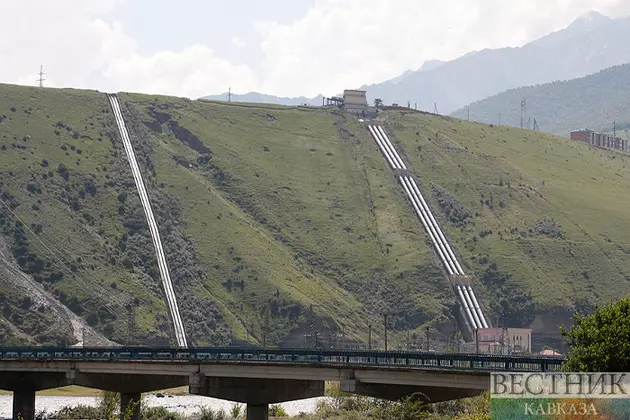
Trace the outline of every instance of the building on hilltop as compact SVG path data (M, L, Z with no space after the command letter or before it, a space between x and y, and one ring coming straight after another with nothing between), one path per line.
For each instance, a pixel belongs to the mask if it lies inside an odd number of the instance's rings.
M362 117L366 117L369 114L375 113L375 109L371 110L367 102L366 95L366 91L358 90L344 90L343 99L343 108L345 112Z
M582 142L590 145L615 149L625 151L629 151L629 145L627 140L607 134L600 133L587 129L581 129L577 130L571 131L570 136L571 140Z

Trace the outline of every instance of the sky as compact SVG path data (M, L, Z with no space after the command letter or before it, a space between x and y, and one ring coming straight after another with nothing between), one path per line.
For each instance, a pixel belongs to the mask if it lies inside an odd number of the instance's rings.
M226 92L230 86L234 93L260 92L281 96L299 96L334 95L346 88L354 88L394 78L408 69L416 70L429 59L450 60L474 50L521 45L568 25L582 14L594 10L611 17L630 16L629 0L434 0L180 0L173 2L141 0L0 0L0 83L35 85L40 65L44 66L45 86L85 88L111 92L124 91L166 94L193 98Z

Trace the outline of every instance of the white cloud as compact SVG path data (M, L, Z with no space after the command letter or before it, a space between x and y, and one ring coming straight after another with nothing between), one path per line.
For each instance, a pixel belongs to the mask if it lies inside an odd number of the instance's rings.
M144 56L136 54L114 60L105 73L106 77L114 81L119 90L153 93L160 93L195 98L207 95L213 92L222 92L227 90L230 84L237 84L245 89L254 89L255 83L252 71L246 66L232 64L226 60L216 57L211 49L201 44L186 48L180 52L163 51L149 56Z
M241 49L247 46L247 45L243 40L238 37L233 37L231 40L232 45L237 48L240 49Z
M208 46L194 44L179 51L163 51L153 54L143 54L121 24L104 19L103 14L113 10L126 0L3 0L0 15L0 81L35 85L40 63L45 65L47 85L163 93L193 97L222 92L229 86L239 86L241 91L254 90L285 96L335 94L344 89L391 78L410 68L419 68L426 59L452 59L473 49L518 45L565 26L581 13L593 9L615 16L630 14L630 0L530 0L522 2L499 0L450 0L441 2L432 0L317 0L304 17L289 24L262 21L256 25L261 37L262 62L253 68L234 64L218 55ZM241 49L248 45L236 35L230 42L234 48ZM174 19L174 25L186 25L184 21Z
M150 93L159 93L186 96L194 98L227 89L230 84L255 89L253 73L247 66L233 64L216 56L210 48L202 45L194 45L177 52L163 51L149 55L139 55L135 40L128 36L119 22L105 22L100 16L121 4L122 0L9 0L3 2L0 18L0 56L2 60L0 67L0 82L35 85L40 64L44 65L46 86L59 87L76 87L115 91L122 90Z
M319 93L334 94L344 89L391 78L410 68L418 68L427 59L452 59L474 49L519 45L565 26L583 12L593 9L606 13L622 14L630 13L630 3L626 0L530 0L523 2L499 0L453 0L440 2L432 0L346 0L342 2L333 0L318 0L302 19L289 24L280 24L272 22L261 22L256 26L263 39L261 46L265 55L263 91L280 95L302 94L311 96Z
M110 58L125 52L125 46L133 44L122 32L122 28L116 24L108 24L93 17L98 14L103 13L118 5L120 0L57 0L53 2L32 0L11 0L3 2L0 16L0 56L3 62L0 68L0 80L4 82L34 84L41 64L45 65L45 71L49 72L47 84L49 87L53 78L56 85L84 87L90 74L103 66Z

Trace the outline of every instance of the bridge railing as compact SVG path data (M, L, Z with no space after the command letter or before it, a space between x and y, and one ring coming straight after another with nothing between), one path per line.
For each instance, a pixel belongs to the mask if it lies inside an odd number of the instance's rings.
M447 370L508 371L528 371L543 372L560 370L563 359L554 357L497 355L452 353L387 351L292 349L233 348L201 348L189 349L167 348L144 348L133 348L0 348L0 360L54 360L109 361L132 362L137 361L215 363L260 363L316 365L372 366L388 368L397 367L401 368Z

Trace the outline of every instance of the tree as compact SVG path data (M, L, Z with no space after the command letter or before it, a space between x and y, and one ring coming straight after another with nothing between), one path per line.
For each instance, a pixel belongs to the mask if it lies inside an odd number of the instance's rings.
M613 304L600 308L596 306L593 314L586 316L578 314L574 316L574 324L568 332L562 325L562 333L571 348L564 366L567 371L580 372L625 372L630 370L630 298L626 297Z
M382 109L383 107L383 102L381 98L375 98L374 101L374 106L378 109Z

